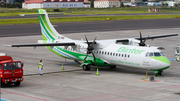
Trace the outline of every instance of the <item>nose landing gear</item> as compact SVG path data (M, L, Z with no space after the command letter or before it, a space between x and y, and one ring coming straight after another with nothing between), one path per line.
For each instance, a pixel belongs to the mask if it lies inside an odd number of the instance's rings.
M157 71L154 71L156 77L158 77L162 76L163 71L161 70Z

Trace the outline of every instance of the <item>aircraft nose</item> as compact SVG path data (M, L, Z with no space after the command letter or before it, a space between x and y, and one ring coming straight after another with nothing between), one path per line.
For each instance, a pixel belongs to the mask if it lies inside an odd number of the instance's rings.
M164 56L160 56L162 57L151 57L157 61L157 65L156 63L157 67L158 67L162 69L166 69L170 67L170 61Z
M162 67L167 69L168 68L170 67L170 61L164 56L165 57L160 57L162 58L158 60L162 62L161 65Z

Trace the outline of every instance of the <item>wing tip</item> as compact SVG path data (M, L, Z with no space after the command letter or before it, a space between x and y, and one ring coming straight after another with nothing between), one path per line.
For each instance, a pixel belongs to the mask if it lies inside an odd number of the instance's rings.
M12 45L4 45L2 46L8 47L12 47Z

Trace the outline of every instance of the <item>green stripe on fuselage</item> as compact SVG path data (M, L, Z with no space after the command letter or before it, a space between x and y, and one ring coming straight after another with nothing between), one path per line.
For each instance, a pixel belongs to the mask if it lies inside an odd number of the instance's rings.
M87 54L83 54L71 51L63 49L58 46L56 46L54 47L58 49L58 50L63 52L67 54L68 55L74 56L75 57L81 61L84 60L84 59L86 55ZM104 64L104 61L98 58L96 58L96 62L94 64L97 66L111 66L108 64ZM51 47L47 47L49 50L58 55L64 58L71 59L73 58L70 58L60 53L55 50L50 48ZM86 59L87 63L89 61L94 61L94 60L93 56L88 56Z
M161 56L157 57L149 57L160 61L161 61L165 63L170 64L169 60L164 56Z
M159 71L164 70L169 68L171 66L169 66L159 69L153 71Z

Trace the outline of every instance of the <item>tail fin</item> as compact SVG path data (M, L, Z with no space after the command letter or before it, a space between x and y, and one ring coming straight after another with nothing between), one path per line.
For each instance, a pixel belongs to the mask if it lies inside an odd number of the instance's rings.
M64 36L59 34L55 29L50 22L48 15L46 11L47 10L41 9L38 10L39 15L40 25L42 34L43 40L65 40L63 41L72 40Z

